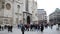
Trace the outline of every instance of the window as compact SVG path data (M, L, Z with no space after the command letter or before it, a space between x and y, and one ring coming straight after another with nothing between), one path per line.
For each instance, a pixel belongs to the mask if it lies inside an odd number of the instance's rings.
M3 10L4 9L4 5L2 5Z
M17 5L17 9L18 8L17 10L19 14L20 5Z
M45 19L47 19L47 16L45 16Z
M2 2L2 4L5 4L5 2Z
M46 15L45 18L47 17Z
M20 8L20 5L17 5L17 8Z

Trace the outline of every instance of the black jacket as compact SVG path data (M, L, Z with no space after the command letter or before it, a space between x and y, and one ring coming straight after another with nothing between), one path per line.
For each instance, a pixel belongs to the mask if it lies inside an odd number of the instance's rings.
M21 31L24 31L25 29L25 27L23 25L21 28Z

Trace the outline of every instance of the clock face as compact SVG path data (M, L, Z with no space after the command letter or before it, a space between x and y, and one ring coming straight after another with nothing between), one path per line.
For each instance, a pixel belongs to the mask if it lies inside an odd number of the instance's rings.
M8 3L7 2L6 7L9 11L11 8L11 7L10 3Z

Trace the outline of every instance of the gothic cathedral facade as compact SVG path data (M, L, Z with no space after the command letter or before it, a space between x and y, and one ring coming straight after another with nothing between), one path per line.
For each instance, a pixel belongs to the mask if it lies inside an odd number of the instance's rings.
M25 24L34 24L32 23L38 24L38 20L37 16L38 18L37 11L37 2L33 0L0 0L0 24L8 24L12 25Z

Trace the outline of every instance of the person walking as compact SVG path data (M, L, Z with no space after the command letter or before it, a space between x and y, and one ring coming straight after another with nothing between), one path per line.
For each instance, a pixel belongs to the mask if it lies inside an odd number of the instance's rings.
M53 28L53 24L51 24L51 30Z
M41 24L41 32L43 32L44 28L43 24Z
M8 33L10 30L10 26L8 24Z
M4 25L1 25L1 29L4 30Z
M21 30L22 34L24 34L25 27L23 26L22 25Z
M10 31L12 32L13 26L11 24L10 29L11 27Z
M0 32L1 30L1 24L0 26Z

